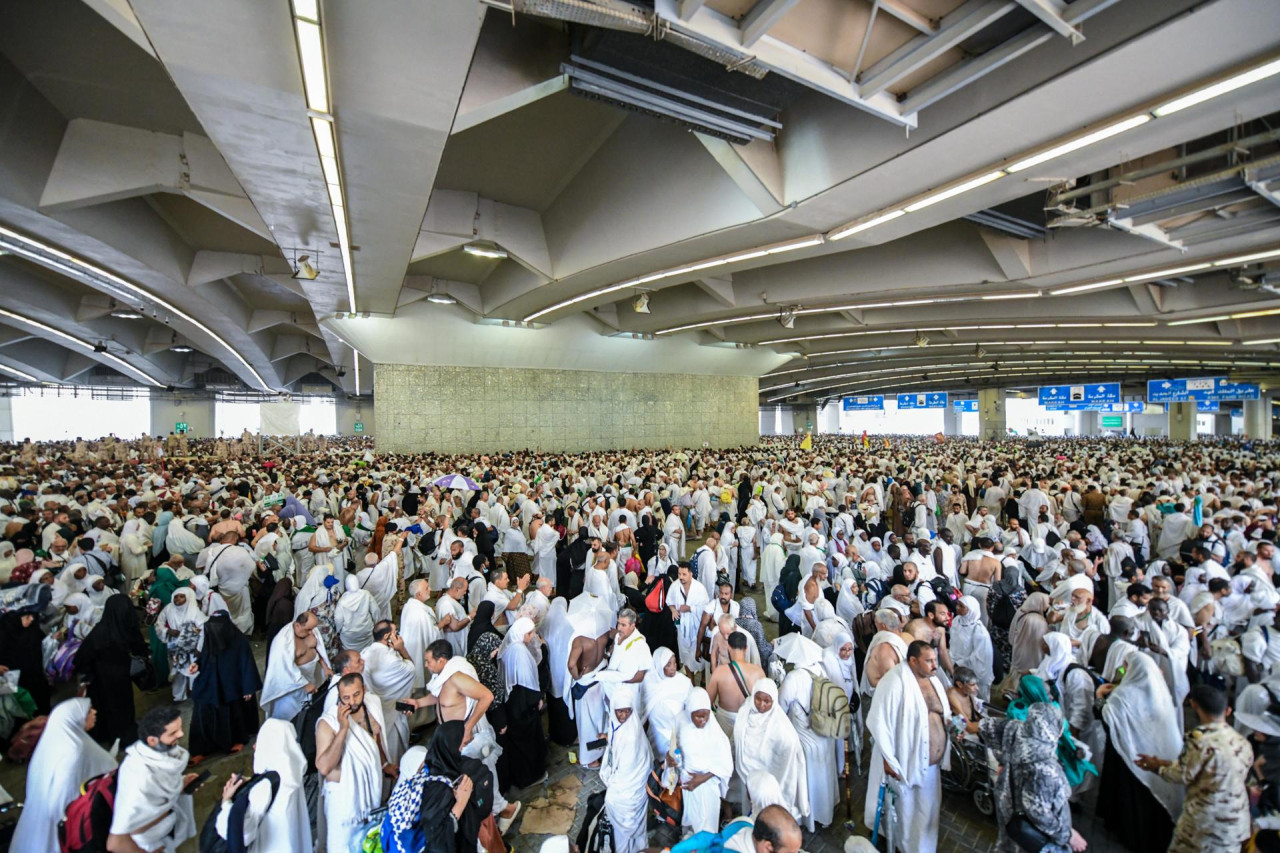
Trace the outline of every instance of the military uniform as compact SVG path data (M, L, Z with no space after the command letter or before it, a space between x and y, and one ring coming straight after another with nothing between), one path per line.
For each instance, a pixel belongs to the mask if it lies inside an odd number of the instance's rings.
M1245 781L1254 759L1250 743L1225 722L1216 722L1198 727L1185 736L1183 750L1175 763L1160 768L1159 773L1166 781L1186 786L1184 805L1175 827L1170 853L1221 853L1238 850L1251 834L1250 810Z

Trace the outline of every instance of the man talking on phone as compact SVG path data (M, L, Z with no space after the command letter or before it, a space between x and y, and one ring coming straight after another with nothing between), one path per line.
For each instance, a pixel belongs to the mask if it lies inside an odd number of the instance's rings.
M414 691L415 665L409 659L404 641L393 622L380 621L374 624L374 642L360 652L364 662L364 678L369 689L379 697L386 726L387 759L396 765L409 745L409 716L397 710L397 704L406 702ZM409 714L416 710L416 706L410 706Z
M178 744L184 735L179 708L173 705L164 705L148 711L138 722L138 740L128 747L118 770L116 799L106 849L114 853L175 853L182 843L195 835L196 827L191 794L198 785L200 774L184 773L189 759L188 751Z

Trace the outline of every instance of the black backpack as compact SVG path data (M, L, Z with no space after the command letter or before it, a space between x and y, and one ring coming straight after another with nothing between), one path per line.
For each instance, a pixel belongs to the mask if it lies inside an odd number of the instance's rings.
M216 824L222 807L213 810L206 819L200 834L198 847L199 853L245 853L246 849L243 839L245 815L249 806L249 793L256 783L265 780L271 785L271 803L274 803L280 784L279 774L273 770L260 774L256 774L237 790L231 804L227 822L227 839L223 838L218 834Z
M325 699L332 688L332 681L314 692L309 700L291 721L295 729L300 749L306 761L306 772L310 774L316 772L316 741L315 736L316 726L324 712Z
M941 602L954 614L957 602L959 601L960 595L945 576L938 575L928 581L928 585L932 588L936 599Z

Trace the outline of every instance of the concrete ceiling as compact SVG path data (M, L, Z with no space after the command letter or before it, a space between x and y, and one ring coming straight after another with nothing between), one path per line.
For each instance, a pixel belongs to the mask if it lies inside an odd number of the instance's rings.
M1280 256L1214 266L1216 262L1280 248L1280 74L1167 115L1152 112L1168 100L1280 57L1280 6L1269 0L592 0L561 21L559 3L389 0L367 7L319 0L328 110L311 113L289 0L48 0L0 6L0 245L16 239L19 251L0 260L0 375L37 381L191 386L214 380L265 390L296 390L320 376L347 394L376 362L530 363L583 368L648 351L655 366L705 352L704 372L762 374L762 402L813 401L855 391L943 389L1109 374L1126 379L1204 371L1275 382L1280 346L1280 310ZM1135 115L1134 127L835 240L839 232ZM336 219L311 119L333 126L345 222ZM469 357L460 325L472 324L486 351ZM144 309L139 320L111 317L111 299ZM319 270L313 281L291 275L303 253ZM462 250L479 241L505 256L482 259ZM747 258L656 277L733 254ZM1057 295L1055 291L1116 279L1117 284ZM428 304L431 294L451 295L455 307ZM644 292L650 313L635 313L631 301Z

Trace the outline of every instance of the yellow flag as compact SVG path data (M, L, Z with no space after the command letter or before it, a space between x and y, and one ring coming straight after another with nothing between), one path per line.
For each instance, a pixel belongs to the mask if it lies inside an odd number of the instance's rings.
M884 445L886 449L890 449L891 447L889 439L886 437L882 440L884 441Z
M800 449L807 450L812 449L812 434L807 432L805 437L802 441L800 445Z

